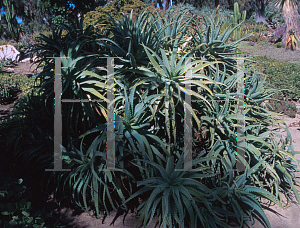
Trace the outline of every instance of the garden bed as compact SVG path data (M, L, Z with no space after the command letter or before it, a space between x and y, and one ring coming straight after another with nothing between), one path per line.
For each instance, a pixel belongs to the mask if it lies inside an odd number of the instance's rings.
M228 49L233 58L224 58L224 47L230 34L219 36L219 32L207 23L204 31L198 27L187 48L192 54L193 68L184 61L185 56L178 50L181 34L185 34L190 21L183 20L186 11L178 9L177 19L183 18L179 23L174 23L173 13L158 20L145 11L137 17L135 22L125 16L115 20L109 37L104 38L95 32L92 26L83 31L81 22L77 21L72 26L59 28L53 32L53 36L41 38L34 50L39 53L45 67L39 77L41 89L39 95L23 96L16 106L17 112L15 116L0 123L0 137L2 149L16 167L16 173L32 189L21 196L33 201L34 209L22 199L12 198L11 191L4 188L2 195L6 203L1 205L3 212L0 216L8 223L22 222L17 215L29 222L43 223L42 219L35 216L35 209L45 214L41 208L47 208L69 227L103 227L103 221L89 217L80 210L73 214L74 204L99 217L101 212L118 208L118 213L124 215L123 204L132 211L139 209L139 216L144 223L154 223L159 216L160 225L175 227L211 227L226 226L236 216L241 226L245 216L252 218L254 210L268 223L257 197L259 196L277 203L281 195L274 195L274 191L281 187L283 194L290 195L292 190L300 203L300 198L289 173L297 172L286 158L293 155L288 143L280 134L276 139L271 131L273 117L261 105L273 92L266 88L265 83L253 64L246 65L244 81L244 103L247 108L244 137L247 144L247 172L235 172L237 141L235 129L239 124L236 114L237 104L227 101L232 98L236 99L241 93L237 84L242 73L236 66L234 47ZM114 151L113 159L120 170L114 171L106 169L109 158L107 149L109 108L108 104L72 102L61 106L63 130L63 166L71 172L44 172L45 168L53 168L54 113L53 104L55 97L53 62L49 58L49 54L62 57L62 97L70 99L103 99L110 93L107 76L107 62L94 56L115 56L115 103L115 140L118 150ZM195 173L182 169L185 155L185 114L192 112L193 128L190 137L194 159L193 168L199 168ZM136 225L136 213L130 213L125 221L126 226ZM189 105L185 101L187 93L199 101ZM38 185L47 180L47 194L42 193ZM189 79L182 77L190 68L196 75ZM122 216L117 219L116 225L122 227L123 221ZM23 206L15 213L12 203ZM111 214L104 223L108 226L113 218ZM145 17L153 22L161 21L150 27ZM157 35L165 26L169 27L164 34ZM282 140L283 147L279 149L277 140ZM11 184L22 184L20 179ZM200 63L197 59L208 60ZM54 201L63 202L58 206ZM169 37L177 37L175 41ZM187 88L191 83L193 88ZM35 217L29 217L31 212ZM211 100L219 102L206 102Z

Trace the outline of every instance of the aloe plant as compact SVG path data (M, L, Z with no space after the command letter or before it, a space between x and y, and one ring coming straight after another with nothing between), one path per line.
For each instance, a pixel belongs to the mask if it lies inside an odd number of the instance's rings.
M299 47L299 41L294 31L292 30L291 30L287 33L286 37L287 35L287 38L285 44L285 48L288 49L290 48L291 50L295 50L298 45Z
M221 26L216 26L210 18L206 18L202 16L205 23L205 27L203 30L203 25L197 21L195 21L196 26L193 29L193 33L191 43L192 52L196 54L196 55L209 61L214 61L218 60L223 62L229 66L231 65L235 65L236 63L235 57L240 51L236 45L247 37L241 38L231 43L227 43L230 37L242 24L237 24L232 29L229 25L221 34Z
M184 43L187 36L187 32L189 28L190 23L195 19L196 15L192 16L189 15L190 11L189 7L183 7L181 8L176 9L173 11L169 11L163 16L165 17L161 17L157 11L152 16L152 23L154 24L157 31L161 31L159 35L158 36L161 43L161 47L167 50L173 47L176 41L180 47Z
M8 28L10 36L12 36L13 39L18 42L20 37L19 38L20 28L17 22L15 13L13 4L8 0L4 0L3 3L6 7L6 19L8 24Z
M138 186L142 187L126 200L129 201L138 196L142 197L142 202L138 208L141 215L138 223L143 222L143 226L147 227L150 223L155 215L158 216L159 221L158 222L159 227L196 227L201 224L205 227L216 227L217 224L225 226L226 225L220 218L214 209L211 205L213 201L219 201L224 204L226 203L218 197L215 193L206 186L202 184L199 180L205 177L216 175L207 171L208 167L198 168L196 173L183 170L183 165L184 157L182 153L179 157L175 156L168 157L168 159L164 167L150 160L141 160L147 167L142 167L145 174L144 180L138 182ZM193 161L193 165L196 165L211 158L202 158ZM221 208L220 212L226 213Z
M123 65L126 64L135 68L138 66L142 65L146 66L149 61L147 56L142 45L143 44L156 51L160 45L160 41L159 36L163 31L157 31L155 27L151 22L150 14L152 14L146 10L143 10L136 18L135 22L133 22L133 9L129 17L123 13L120 17L120 19L109 17L114 26L113 26L107 30L113 35L110 39L106 38L98 39L98 44L105 47L115 56L121 61Z
M251 220L255 214L262 218L266 226L270 225L260 205L259 196L281 205L282 198L281 191L288 197L292 190L300 203L300 198L295 186L296 161L290 134L287 128L287 137L282 137L272 126L279 123L263 105L275 91L264 88L266 83L246 59L244 69L238 69L237 60L239 51L236 45L241 39L228 45L229 36L241 25L229 27L220 35L220 26L215 26L213 21L205 18L199 23L184 13L178 17L153 20L150 13L143 12L134 23L129 16L114 21L110 36L104 37L94 33L92 29L85 31L80 29L81 25L76 22L73 26L79 30L70 28L65 36L62 36L62 28L55 30L51 38L43 37L37 47L45 65L43 72L39 74L41 98L48 106L47 112L53 108L54 80L53 61L46 56L65 57L62 62L62 80L63 98L75 99L84 98L100 99L106 101L107 85L105 62L97 57L113 56L118 58L114 67L114 99L111 104L106 103L70 105L62 109L65 118L68 142L63 145L63 166L73 170L69 173L59 172L51 174L55 184L53 188L56 198L60 199L65 195L71 196L73 202L88 211L90 206L94 206L98 217L103 210L108 213L115 208L126 212L136 206L143 226L147 226L155 216L159 216L159 225L165 227L196 227L200 224L205 227L225 226L234 217L240 226L245 223L251 226ZM14 124L8 141L9 147L15 146L18 152L28 158L45 159L48 166L52 165L51 157L44 144L53 138L41 125L40 121L45 122L46 115L39 116L34 102L28 102L28 107L23 110L25 118ZM107 170L106 159L106 134L108 105L115 107L115 165L120 171ZM240 99L238 85L241 70L244 81L244 98L243 102L245 131L245 157L236 153L238 146L236 137L238 103ZM194 173L181 170L184 159L184 112L191 113L193 126L192 153ZM186 28L193 23L197 24L193 27L191 43L183 52L178 50L185 41L188 33ZM235 171L238 157L245 165L245 171ZM32 118L38 118L38 126L33 129L25 124L34 122ZM186 105L185 98L186 93L196 102ZM186 78L187 71L191 71L192 77ZM140 204L137 200L138 196L143 200ZM26 131L33 134L23 136ZM33 140L37 140L37 146L33 145Z

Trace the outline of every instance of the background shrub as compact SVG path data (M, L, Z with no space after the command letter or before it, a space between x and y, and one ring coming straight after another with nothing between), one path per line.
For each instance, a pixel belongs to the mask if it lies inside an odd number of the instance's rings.
M249 36L247 35L253 34L245 39L247 41L251 41L256 42L265 40L266 39L262 36L266 36L267 35L269 30L266 24L262 23L258 23L252 22L254 23L247 22L243 24L241 29L242 31L242 37Z
M53 211L48 211L45 209L40 210L33 207L31 202L30 191L24 184L22 179L11 178L9 174L8 176L0 175L0 211L1 211L0 218L0 226L8 228L19 227L47 228L54 227L60 224L58 218L54 219Z
M282 15L281 9L277 8L274 3L271 2L266 6L265 11L265 15L266 21L276 23L278 27L282 27L284 25L284 21ZM256 13L254 12L253 11L249 19L249 22L255 22L256 20Z
M144 2L140 0L124 0L120 1L116 0L112 0L107 4L103 7L99 6L93 11L88 12L84 16L84 28L88 27L90 25L95 25L96 22L99 22L96 24L101 25L96 28L97 33L98 32L102 29L108 28L111 24L112 26L111 21L108 17L109 14L112 17L117 18L121 15L122 11L125 15L129 16L132 9L133 11L133 19L134 21L136 17L146 6Z
M5 103L14 101L13 100L13 99L17 93L22 91L23 95L27 95L29 93L33 90L34 83L34 79L33 79L21 74L5 73L1 73L0 76L0 103Z

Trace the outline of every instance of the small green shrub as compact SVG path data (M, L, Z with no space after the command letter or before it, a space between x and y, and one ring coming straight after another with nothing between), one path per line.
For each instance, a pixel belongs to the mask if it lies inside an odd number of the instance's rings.
M284 44L283 44L280 42L279 42L275 44L275 47L280 48L284 48Z
M49 218L53 221L53 226L59 225L59 221L54 219L53 220L52 212L48 212L44 209L40 210L33 208L31 203L27 197L28 191L27 187L23 183L23 179L15 179L11 177L0 177L0 211L1 211L0 218L0 227L10 228L15 227L15 228L20 227L40 228L53 227L46 223Z
M253 35L246 38L245 40L248 41L252 41L256 42L261 41L266 39L262 36L264 36L268 33L268 29L267 25L266 25L262 23L249 23L249 22L243 24L241 29L242 31L242 37L246 36L250 34L254 34Z
M70 22L70 21L72 13L71 6L57 6L57 4L55 3L52 8L53 16L52 21L51 21L54 27L55 26L65 24L71 23Z
M12 63L11 59L1 59L0 62L0 69L3 70L7 67L12 64Z
M93 11L91 11L84 15L84 28L86 28L90 25L95 25L96 22L98 26L97 26L96 30L97 32L101 31L101 29L107 28L111 26L112 24L111 20L107 16L109 15L115 18L117 18L121 15L122 11L126 15L128 16L132 10L134 11L133 16L133 20L135 21L136 16L146 7L145 3L144 3L140 0L126 0L120 1L114 0L112 1L111 1L103 7L99 6Z
M13 82L12 80L8 80L6 79L0 83L0 104L6 103L7 102L15 96L20 90L20 82L18 81Z
M297 109L295 104L284 100L279 100L280 97L277 95L276 95L272 98L275 100L270 100L269 102L269 106L271 111L279 113L284 114L292 118L296 118L295 117L298 112L298 109Z
M33 42L37 42L38 41L37 38L41 35L46 35L44 36L49 37L51 35L51 31L45 30L38 32L34 32L31 36L31 40L32 38Z
M22 37L18 43L14 44L15 48L21 53L23 53L27 51L32 45L33 47L34 42L29 35L26 35Z
M0 45L5 45L10 44L8 41L4 40L1 39L0 41Z
M17 93L21 91L23 92L23 96L29 93L33 90L34 84L34 79L32 78L28 78L27 76L19 74L7 73L4 73L0 74L0 103L6 103L10 101L13 96Z

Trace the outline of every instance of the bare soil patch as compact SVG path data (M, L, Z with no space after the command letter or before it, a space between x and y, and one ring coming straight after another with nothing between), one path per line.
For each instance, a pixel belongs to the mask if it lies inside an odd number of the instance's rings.
M258 42L251 46L248 41L244 41L240 43L241 49L241 51L250 55L255 56L266 56L280 61L292 63L296 63L300 64L300 50L294 50L296 51L288 50L284 49L286 48L278 48L266 42Z

